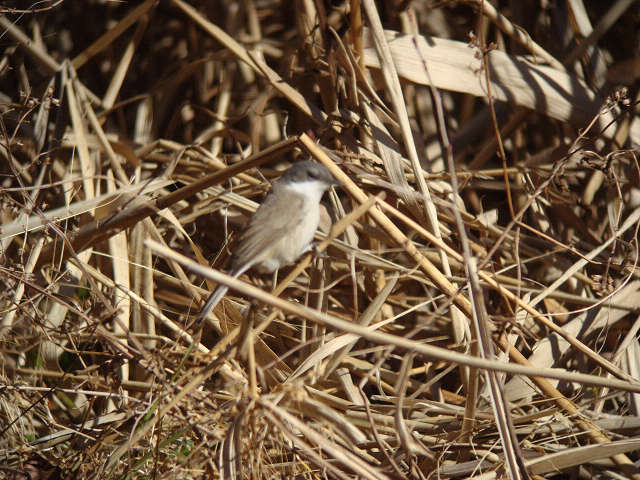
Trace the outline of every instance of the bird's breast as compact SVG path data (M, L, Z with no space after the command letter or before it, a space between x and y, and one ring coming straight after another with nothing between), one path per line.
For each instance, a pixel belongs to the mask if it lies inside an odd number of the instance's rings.
M292 207L290 211L284 212L290 220L285 230L281 236L275 240L265 253L263 261L259 263L258 268L264 272L272 272L283 266L295 262L303 253L309 249L312 242L319 223L319 218L320 214L319 203L313 199L305 198L302 202Z

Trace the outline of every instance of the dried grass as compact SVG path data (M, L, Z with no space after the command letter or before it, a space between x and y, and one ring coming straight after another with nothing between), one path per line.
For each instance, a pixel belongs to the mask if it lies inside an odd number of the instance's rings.
M0 478L640 478L640 377L638 245L640 116L638 107L637 28L640 16L631 1L599 2L566 1L542 11L539 2L511 2L513 10L474 0L454 2L330 2L147 0L136 3L86 0L3 6L4 49L0 62L0 222L0 366ZM277 283L253 273L234 280L223 272L239 232L281 169L304 155L326 165L343 186L325 196L333 226L318 234L317 250L281 272ZM194 322L199 307L218 282L232 288L201 331Z

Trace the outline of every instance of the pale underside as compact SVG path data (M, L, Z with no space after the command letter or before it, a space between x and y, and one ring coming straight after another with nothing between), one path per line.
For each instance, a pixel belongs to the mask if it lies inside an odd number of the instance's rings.
M318 225L319 221L318 195L308 190L302 193L296 188L273 185L277 190L268 195L264 202L256 212L251 220L249 227L245 230L235 251L232 266L233 272L254 267L263 272L272 272L284 265L291 264L305 251L309 248Z

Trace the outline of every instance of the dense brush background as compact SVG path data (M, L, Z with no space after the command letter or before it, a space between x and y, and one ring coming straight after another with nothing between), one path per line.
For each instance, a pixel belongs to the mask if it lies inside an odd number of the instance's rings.
M414 1L386 0L163 0L3 1L0 8L0 479L275 478L477 478L640 479L640 282L638 269L640 100L640 4L634 0ZM344 186L325 195L326 214L317 249L274 278L245 274L201 329L193 319L215 283L206 273L224 272L239 233L280 172L297 159L310 157L327 165Z

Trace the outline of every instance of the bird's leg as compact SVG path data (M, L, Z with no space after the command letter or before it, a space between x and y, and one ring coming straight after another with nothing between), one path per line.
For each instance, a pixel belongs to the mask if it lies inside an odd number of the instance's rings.
M307 250L311 250L316 258L324 259L328 258L328 253L327 255L326 250L320 251L318 248L318 242L312 242L309 246Z

